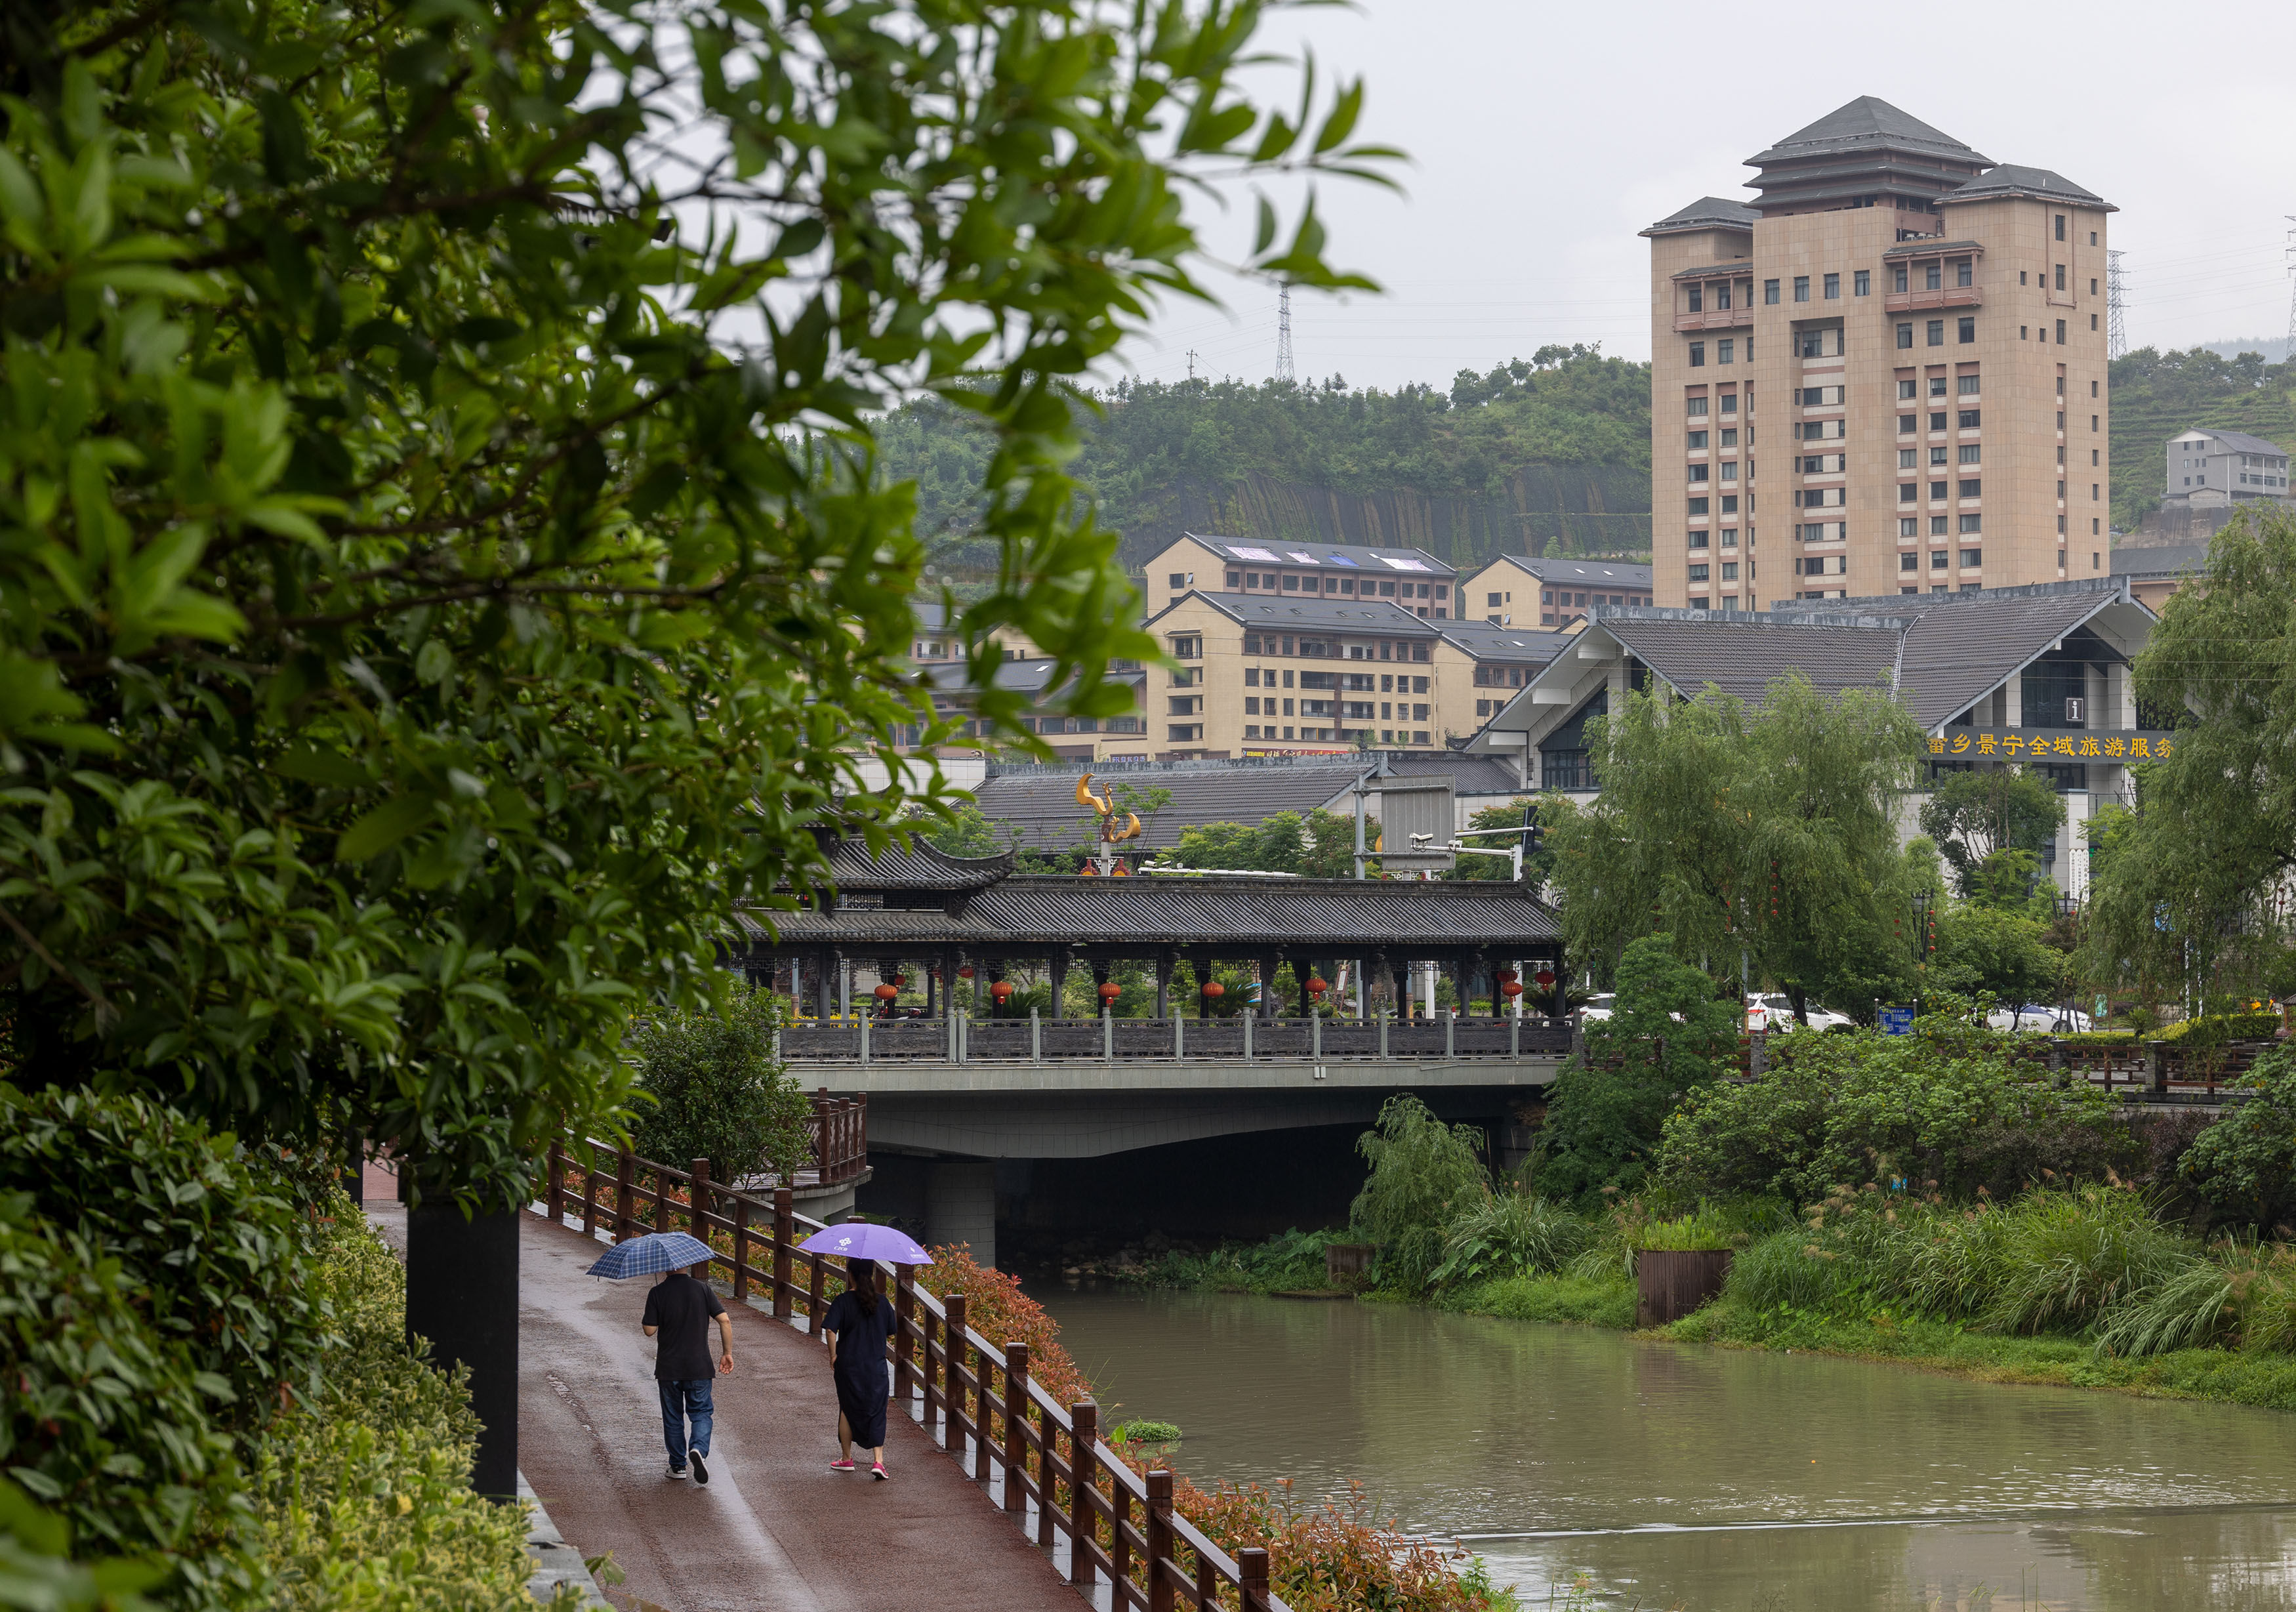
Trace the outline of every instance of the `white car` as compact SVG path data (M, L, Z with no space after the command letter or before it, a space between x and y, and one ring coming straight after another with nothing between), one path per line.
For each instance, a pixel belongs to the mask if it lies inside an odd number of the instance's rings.
M1611 1019L1615 1008L1615 993L1603 992L1590 996L1579 1010L1583 1021L1596 1022Z
M1782 993L1758 993L1746 996L1746 1027L1751 1031L1790 1032L1806 1028L1820 1032L1838 1026L1852 1025L1856 1022L1846 1016L1825 1009L1813 1002L1808 1006L1807 1025L1795 1016L1791 998Z
M2013 1010L2005 1007L1997 1008L1988 1016L1986 1023L1995 1030L2029 1032L2085 1032L2092 1028L2090 1016L2076 1009L2067 1009L2047 1005L2027 1004Z

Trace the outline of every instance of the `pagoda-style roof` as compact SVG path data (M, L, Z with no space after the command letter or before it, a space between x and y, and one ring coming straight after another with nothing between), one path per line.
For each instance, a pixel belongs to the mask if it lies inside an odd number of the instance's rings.
M960 858L946 854L922 839L914 841L906 849L895 844L872 853L865 841L850 839L839 841L830 851L832 876L840 892L936 891L955 893L979 890L1009 875L1014 863L1010 852L985 858Z
M965 887L944 886L952 899L944 903L888 901L871 892L922 890L922 883L897 884L874 869L885 859L915 854L888 851L873 859L863 851L854 875L828 909L737 915L749 954L817 954L827 948L862 953L892 946L911 956L950 950L987 957L1067 948L1087 953L1138 955L1168 949L1238 954L1308 951L1346 957L1386 953L1423 958L1466 950L1493 950L1513 956L1544 955L1555 950L1561 934L1554 916L1529 884L1144 875L1126 877L1010 875L1008 859L934 859L969 876L993 862L1008 870Z

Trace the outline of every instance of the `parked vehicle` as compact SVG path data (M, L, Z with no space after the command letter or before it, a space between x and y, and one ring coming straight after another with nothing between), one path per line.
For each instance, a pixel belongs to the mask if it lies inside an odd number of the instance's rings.
M2078 1010L2050 1005L2028 1004L2013 1009L2006 1007L1997 1008L1987 1016L1987 1024L1995 1030L2048 1033L2087 1032L2093 1025L2089 1016Z
M1851 1018L1813 1003L1808 1006L1807 1025L1795 1016L1791 998L1782 993L1756 993L1746 996L1746 1025L1749 1031L1796 1031L1806 1027L1816 1032L1855 1024Z
M1615 1006L1615 993L1601 992L1588 998L1579 1010L1582 1018L1589 1023L1607 1020L1613 1016Z

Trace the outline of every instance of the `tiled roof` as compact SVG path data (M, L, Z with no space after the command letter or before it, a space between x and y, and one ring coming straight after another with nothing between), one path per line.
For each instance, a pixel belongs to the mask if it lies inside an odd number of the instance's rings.
M1620 587L1647 590L1652 587L1653 566L1646 563L1550 556L1539 557L1509 555L1501 556L1504 561L1542 580L1579 586Z
M1308 813L1351 785L1371 760L1360 761L1349 757L1331 765L1277 764L1196 769L1111 770L1095 775L1095 790L1122 784L1171 791L1168 803L1147 818L1140 839L1127 842L1128 849L1156 851L1176 848L1185 828L1217 822L1255 824L1280 812ZM1077 849L1090 843L1093 815L1074 801L1078 774L1067 771L1006 773L988 778L973 791L980 810L993 822L1021 830L1024 843L1039 850Z
M841 840L832 848L830 859L832 875L840 891L906 889L978 890L1006 876L1013 862L1009 854L983 858L959 858L947 855L920 839L905 850L896 845L873 854L864 841Z
M2114 550L2111 557L2112 573L2143 579L2195 573L2206 568L2210 545L2204 543L2148 547L2127 547Z
M1573 641L1571 635L1495 624L1486 621L1470 619L1431 623L1443 639L1480 660L1505 661L1515 663L1546 662Z
M1971 180L1938 198L1940 204L1986 200L2002 196L2024 195L2117 210L2100 197L2053 171L2006 163Z
M1645 236L1718 227L1750 229L1760 216L1745 203L1707 195L1638 232Z
M1416 548L1321 543L1300 543L1189 533L1185 536L1223 555L1248 564L1308 564L1364 572L1390 577L1406 575L1445 580L1456 574L1455 568Z
M1969 241L1947 242L1940 239L1926 238L1906 243L1886 249L1882 254L1884 259L1899 257L1915 257L1935 255L1941 252L1970 251L1981 252L1983 243Z
M1905 151L1936 154L1967 162L1990 165L1990 160L1962 143L1884 101L1871 95L1858 97L1795 132L1768 149L1745 160L1750 166L1849 152Z
M1299 596L1199 592L1190 596L1202 600L1244 626L1296 631L1303 629L1344 630L1387 637L1429 637L1435 635L1435 623L1421 618L1395 600L1345 600L1333 596Z
M1680 613L1660 617L1606 610L1593 619L1662 679L1687 695L1694 695L1710 682L1748 703L1762 701L1773 682L1798 670L1821 692L1830 694L1851 687L1888 688L1898 654L1899 632L1894 624L1878 621L1861 627L1782 623L1754 615Z
M2202 427L2193 429L2223 444L2229 451L2283 457L2288 456L2290 450L2274 442L2243 432Z
M1560 933L1554 917L1525 883L1290 880L1143 876L1121 879L1020 875L972 895L955 917L938 910L840 909L828 915L809 911L774 914L781 947L956 944L977 953L1052 944L1253 948L1267 944L1347 957L1403 948L1520 947L1525 952L1547 950ZM763 921L742 913L740 925L751 944L768 949L774 943Z

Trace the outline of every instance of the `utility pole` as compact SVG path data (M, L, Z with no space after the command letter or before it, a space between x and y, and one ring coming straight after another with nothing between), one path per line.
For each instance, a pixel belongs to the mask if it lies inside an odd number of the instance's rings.
M1195 366L1199 355L1196 350L1192 348L1186 352L1186 358L1188 367L1188 380L1193 381L1195 377Z
M2108 360L2124 357L2128 350L2125 324L2125 292L2121 262L2124 252L2117 249L2108 249Z
M1292 382L1295 377L1292 349L1289 286L1281 287L1279 297L1279 323L1275 379L1283 382Z
M2292 259L2286 268L2292 276L2292 292L2288 334L2283 362L2296 361L2296 227L2292 227L2286 232L2287 244L2283 250ZM2283 215L2292 226L2296 226L2296 215Z

